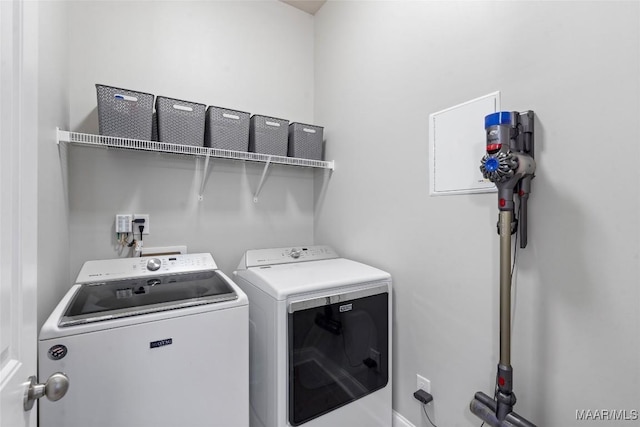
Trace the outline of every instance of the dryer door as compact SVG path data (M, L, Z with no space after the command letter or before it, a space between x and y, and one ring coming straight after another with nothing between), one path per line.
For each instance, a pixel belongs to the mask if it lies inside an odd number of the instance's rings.
M382 388L387 384L389 375L388 304L389 298L387 285L375 287L352 292L293 302L288 305L288 343L289 421L292 426L297 426Z

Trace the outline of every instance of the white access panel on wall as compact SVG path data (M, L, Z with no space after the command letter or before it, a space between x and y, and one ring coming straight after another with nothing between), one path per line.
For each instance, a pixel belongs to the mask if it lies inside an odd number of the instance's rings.
M497 190L493 183L483 178L479 169L481 157L485 154L486 146L484 126L484 116L499 111L500 105L500 92L497 91L429 115L430 196L443 195L493 192Z

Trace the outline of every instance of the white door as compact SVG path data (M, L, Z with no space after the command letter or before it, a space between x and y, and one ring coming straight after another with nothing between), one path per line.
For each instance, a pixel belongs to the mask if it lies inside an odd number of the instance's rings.
M36 316L37 246L37 25L37 3L18 0L0 0L0 252L0 427L35 427L37 422L36 404L30 412L23 409L23 400L28 377L36 374L37 326Z

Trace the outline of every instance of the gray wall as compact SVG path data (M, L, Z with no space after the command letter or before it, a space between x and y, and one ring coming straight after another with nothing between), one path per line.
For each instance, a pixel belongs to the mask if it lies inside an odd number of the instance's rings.
M70 2L69 24L70 114L71 130L94 133L98 130L95 83L99 83L303 122L313 122L313 17L274 0L270 1L162 2ZM150 215L151 234L144 239L145 247L187 244L189 252L211 252L224 272L232 273L245 249L313 243L313 171L276 165L271 168L257 205L252 200L262 172L262 165L213 159L202 202L197 201L204 161L177 156L72 147L69 153L69 177L71 272L73 278L85 260L129 255L127 251L120 253L115 243L114 216L118 213L145 213Z
M417 372L432 380L436 424L443 426L480 425L466 407L475 390L492 391L497 357L497 247L495 195L428 197L427 114L500 89L503 109L533 109L537 112L538 173L531 202L529 249L519 252L513 358L519 411L541 425L575 425L575 409L634 409L640 399L639 235L638 206L638 151L640 12L637 2L328 2L314 18L278 2L230 2L75 2L41 5L39 188L39 315L41 324L86 259L118 257L114 242L113 215L125 212L150 213L152 230L144 245L189 244L189 251L211 251L225 272L231 272L246 248L315 243L332 245L344 255L384 268L395 276L394 408L417 426L427 425L412 395ZM202 166L193 159L76 147L59 156L51 133L54 126L96 133L95 86L97 82L325 125L329 157L339 166L325 188L321 173L274 166L257 205L251 201L262 166L215 160L201 203L196 200Z
M412 395L418 372L430 379L435 400L431 418L442 427L480 425L467 407L476 390L492 394L498 353L497 317L498 251L496 195L492 194L431 198L428 194L428 114L497 90L502 91L502 110L536 110L538 171L530 204L529 248L518 253L513 360L518 411L543 427L576 425L576 409L637 409L640 401L639 242L639 184L640 12L638 2L328 2L315 17L315 121L326 126L327 154L339 166L316 208L316 243L333 245L342 255L377 265L394 276L394 408L417 426L429 425Z
M67 160L65 146L56 144L56 127L65 128L69 127L68 62L67 11L65 2L39 2L38 7L38 144L38 157L36 173L38 178L38 302L38 328L42 325L70 284L69 263L69 220L66 164Z

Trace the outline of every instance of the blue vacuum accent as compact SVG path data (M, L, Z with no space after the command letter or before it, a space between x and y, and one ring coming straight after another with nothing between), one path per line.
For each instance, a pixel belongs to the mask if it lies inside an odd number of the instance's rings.
M489 157L491 158L488 158L484 165L486 170L489 172L493 172L497 170L499 168L500 164L497 158L493 157Z
M507 111L501 111L503 112L498 112L485 116L485 129L486 129L492 126L506 124L511 124L511 112Z

